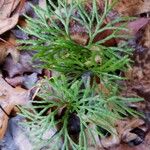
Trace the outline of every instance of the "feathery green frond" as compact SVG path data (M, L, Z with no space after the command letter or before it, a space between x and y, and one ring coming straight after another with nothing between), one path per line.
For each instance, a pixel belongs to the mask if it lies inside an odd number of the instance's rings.
M34 40L19 41L19 43L23 44L22 49L37 50L37 55L36 53L35 58L39 59L44 63L40 67L46 68L60 72L68 76L73 76L73 78L78 78L87 71L91 71L95 76L112 75L117 76L116 70L124 70L128 66L130 61L129 56L132 50L125 46L119 47L105 46L105 42L114 38L122 38L127 36L122 34L120 31L127 31L126 25L127 24L123 23L119 26L115 26L115 24L128 19L119 17L112 21L105 23L107 17L112 7L108 2L108 0L105 0L105 6L103 11L97 3L96 0L92 0L91 8L86 8L85 2L77 1L71 1L69 5L66 0L57 0L58 5L54 4L51 0L47 0L47 5L45 11L39 7L33 6L34 10L38 17L35 19L26 16L28 25L28 27L23 31L37 38ZM84 34L88 36L87 44L83 45L76 43L72 38L72 29L71 24L75 24L74 25L76 29L81 28L83 33L80 33L80 31L75 31L75 34ZM96 41L96 37L102 33L109 30L113 32L107 36L100 40Z
M33 137L32 138L35 143L39 140L40 142L40 147L42 142L49 144L51 141L60 142L63 138L63 145L60 149L67 149L70 147L73 149L86 149L87 145L86 139L88 138L85 132L89 128L89 124L93 124L94 126L103 128L112 134L116 133L115 132L114 124L117 119L122 119L121 115L128 116L129 114L136 116L135 112L127 107L130 102L141 101L141 99L135 98L136 99L130 98L126 99L119 96L116 96L118 91L117 87L112 87L112 92L108 95L104 95L99 89L99 93L95 93L95 90L99 87L96 85L90 86L90 81L91 80L87 81L86 87L82 88L84 82L78 80L71 84L67 84L68 80L63 76L59 77L54 77L50 79L45 79L42 83L41 88L38 94L38 96L42 99L38 101L32 101L31 107L21 108L23 116L28 119L27 126L31 131ZM77 123L79 124L78 128L79 132L79 141L83 141L80 143L73 141L68 124L70 123L69 118L73 115L78 118L74 124ZM59 126L58 130L54 136L47 140L42 140L43 137L46 131L47 133L51 129L58 127ZM95 130L91 130L90 132L97 135L101 136L104 134L99 131ZM85 141L83 143L84 137Z

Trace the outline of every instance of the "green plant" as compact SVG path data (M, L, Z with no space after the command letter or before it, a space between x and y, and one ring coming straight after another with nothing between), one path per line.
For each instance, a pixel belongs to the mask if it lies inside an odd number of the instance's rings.
M119 79L124 79L117 75L116 71L125 71L130 64L130 56L132 50L128 48L126 44L121 46L116 47L105 45L105 42L114 38L124 38L128 36L121 34L121 31L127 31L125 22L119 26L115 26L115 24L130 19L119 17L112 21L107 23L105 23L107 17L114 3L110 5L107 0L105 0L104 10L101 10L98 5L96 0L91 0L91 9L87 8L84 2L72 0L69 5L66 0L57 0L57 4L54 4L51 0L47 0L46 10L33 6L35 12L38 18L34 19L26 16L28 25L23 31L34 37L34 40L19 41L22 49L37 50L34 59L39 59L42 63L40 67L59 72L60 76L44 80L40 88L38 95L41 100L34 100L30 106L31 107L22 107L20 108L22 115L26 117L28 121L24 123L31 133L36 138L32 138L34 145L38 147L37 142L40 147L54 141L52 149L56 150L59 146L58 142L63 138L63 143L61 149L66 150L70 148L76 150L86 150L88 145L86 132L88 132L94 142L95 142L94 135L103 136L97 127L104 129L113 134L115 134L114 123L117 119L121 119L121 115L129 115L137 116L137 112L129 108L128 103L139 101L142 99L134 98L124 98L120 96L120 88L116 82ZM88 37L86 43L79 43L73 39L71 28L72 22L83 29L83 33ZM76 141L69 128L70 120L71 115L78 123L78 130ZM41 140L45 131L48 131L53 128L57 128L56 134L47 140ZM96 36L109 30L113 32L101 40L96 40ZM98 87L99 83L102 84L108 91L108 93ZM91 130L88 126L90 124L94 124L96 130ZM96 82L96 78L100 79L98 83Z
M46 79L41 83L39 94L37 95L42 99L33 101L31 106L26 108L20 108L23 116L29 120L24 124L29 129L33 136L32 138L36 148L37 149L38 142L42 148L43 144L47 145L54 142L51 146L51 150L56 150L58 147L62 138L64 142L61 146L61 150L68 150L70 146L70 148L76 150L84 150L88 149L87 133L93 138L93 142L95 142L94 135L105 136L96 128L93 130L89 128L89 124L93 124L97 127L100 127L106 130L112 134L116 133L114 126L115 121L122 118L121 115L128 116L129 114L135 116L139 113L127 107L128 103L141 101L141 99L135 98L125 98L118 96L118 91L117 87L113 87L110 93L106 95L99 90L97 94L95 92L98 87L95 83L92 87L90 84L90 80L87 81L85 89L82 86L83 82L78 80L72 84L68 84L68 82L65 76L57 77ZM43 134L51 129L60 126L57 130L56 134L47 140L42 140ZM78 140L74 141L71 137L78 133ZM73 125L75 128L71 126L70 120L72 116L74 119Z
M123 18L119 17L105 25L105 20L111 9L114 3L110 5L107 0L105 0L105 6L103 11L99 9L96 0L92 0L92 6L91 10L88 10L83 2L77 1L72 1L68 5L66 0L57 0L58 4L59 5L55 5L51 0L48 0L46 10L33 6L34 10L38 17L37 19L29 18L31 17L26 16L28 25L26 29L22 29L28 34L37 38L33 40L19 41L22 45L23 43L22 49L37 50L37 54L33 57L36 59L40 59L43 64L41 67L57 71L62 73L66 75L70 78L76 79L80 77L84 72L89 71L102 80L108 76L109 80L111 79L121 78L116 74L116 70L124 71L130 63L129 54L133 51L129 48L124 46L120 47L105 46L104 43L109 40L115 38L124 38L128 36L119 32L122 31L127 31L126 25L127 24L123 23L119 26L115 26L116 23L122 22L127 20L130 18ZM73 21L78 27L78 28L82 28L82 32L88 36L87 43L83 45L75 42L72 38L71 28L70 26ZM110 35L99 41L95 41L96 37L102 33L109 30L113 31ZM77 34L83 34L78 32Z

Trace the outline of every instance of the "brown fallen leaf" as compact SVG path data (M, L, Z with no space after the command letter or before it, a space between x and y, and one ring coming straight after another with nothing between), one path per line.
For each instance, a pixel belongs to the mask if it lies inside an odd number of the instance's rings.
M27 103L29 101L30 97L30 91L28 91L22 88L18 87L15 88L11 87L0 75L0 103L1 107L6 111L4 112L1 108L0 113L0 139L2 139L4 135L7 128L7 125L9 117L5 114L7 113L9 115L13 109L15 105L23 105Z
M116 122L117 132L118 130L119 134L123 134L125 130L132 130L132 129L140 126L144 124L144 121L142 119L136 118L132 118L132 119L119 120Z
M3 62L7 55L7 51L6 44L4 42L0 42L0 64Z
M117 147L114 147L108 150L150 150L150 131L146 136L144 142L141 144L137 146L129 146L128 144L122 143Z
M2 19L0 19L0 34L2 34L7 31L14 27L17 23L18 21L19 14L16 14L12 16L13 17Z
M20 0L2 0L1 4L0 7L1 5L0 10L0 15L1 13L0 18L0 19L4 19L10 17L11 14L17 6L19 4Z
M14 11L19 4L20 2L20 0L2 0L0 3L1 4L0 7L0 34L2 34L7 31L14 27L17 23L18 22L19 14L18 12L14 12ZM12 12L13 14L11 17Z
M116 5L115 9L122 15L129 16L133 16L138 15L142 13L146 13L146 12L150 11L150 1L148 0L120 0L118 4Z
M140 7L139 12L140 14L145 13L150 11L150 1L148 0L144 0L144 4Z
M16 42L16 38L11 34L8 35L6 41L5 39L1 39L0 44L0 64L1 64L3 63L5 59L8 54L11 54L12 57L15 62L17 62L19 58L19 54L20 54L18 50L17 51Z
M136 35L137 39L138 38L134 44L135 46L133 47L135 50L133 57L134 61L134 65L130 71L126 74L129 79L131 79L126 82L126 92L124 89L124 95L130 96L134 93L139 96L143 98L149 103L150 91L150 75L149 77L150 71L150 28L149 21L146 26L141 29ZM137 110L142 110L145 112L146 107L149 107L148 104L145 104L145 108L140 106L140 109Z
M145 28L145 32L144 30L143 36L140 42L143 46L150 49L150 18L149 21L146 27Z

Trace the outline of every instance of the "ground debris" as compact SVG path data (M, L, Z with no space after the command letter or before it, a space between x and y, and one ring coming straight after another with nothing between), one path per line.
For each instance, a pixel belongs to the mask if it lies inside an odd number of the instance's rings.
M116 7L116 9L121 15L126 16L134 16L139 15L143 13L149 12L150 10L150 1L148 0L120 0Z
M16 105L21 105L25 104L29 101L30 97L30 92L26 90L19 87L14 88L9 85L1 76L0 78L0 103L1 107L5 110L3 111L1 108L0 115L0 139L2 139L4 135L7 128L7 126L8 120L10 116L9 116L11 112L15 106Z
M39 62L35 61L33 64L32 59L32 58L34 54L30 52L24 51L20 52L20 54L19 61L17 62L15 62L11 56L8 56L5 61L3 65L3 70L6 71L6 72L8 76L9 77L11 78L16 76L19 75L24 75L26 73L31 73L35 72L41 74L42 72L42 70L38 68L37 68L34 66L39 64Z
M0 149L3 150L24 150L29 149L27 150L32 150L32 146L27 136L26 137L26 132L24 128L19 124L24 121L24 118L20 117L22 116L17 115L17 116L10 119L8 123L8 126L7 131L3 139L3 140L0 141Z
M7 31L14 27L17 23L18 22L19 14L17 11L15 13L14 11L20 2L20 0L2 0L0 4L1 4L0 7L0 34L2 34ZM13 11L13 15L11 17L11 15Z

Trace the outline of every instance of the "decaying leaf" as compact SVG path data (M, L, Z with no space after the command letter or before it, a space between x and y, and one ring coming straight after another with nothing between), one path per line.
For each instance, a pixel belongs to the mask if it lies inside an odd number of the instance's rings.
M126 143L130 145L135 146L141 144L144 140L146 133L148 129L145 123L146 122L141 119L136 118L130 119L122 120L118 121L116 125L117 127L118 134L122 142Z
M134 56L134 65L126 75L129 79L126 83L126 90L127 96L132 96L130 95L134 93L134 94L142 97L147 101L149 101L150 83L150 75L149 77L150 71L150 43L149 45L150 39L150 30L149 21L148 21L146 26L141 28L143 29L141 30L136 33L136 37L138 37L133 44L134 45L133 48L135 49ZM141 108L141 110L145 110L143 109Z
M2 19L0 19L0 34L2 34L7 31L14 27L17 23L18 21L19 14L16 14L12 16L13 17Z
M0 10L0 15L1 13L0 18L0 19L4 19L10 17L11 14L17 6L19 4L20 0L2 0L1 4L0 7L1 5Z
M124 131L127 130L129 131L133 129L134 128L141 126L145 123L144 122L142 119L136 118L132 118L132 119L119 120L116 122L117 132L118 130L119 134L122 134L120 135L124 134Z
M139 13L149 12L150 10L150 1L148 0L142 0L144 1L144 5L143 3L142 7L140 7L140 9Z
M142 144L141 144L137 146L129 146L128 144L122 143L117 147L112 148L109 150L150 150L150 132L146 135L145 140Z
M19 86L19 85L25 87L26 89L30 89L31 88L35 85L38 80L38 74L37 73L33 73L29 75L27 75L17 76L13 78L5 78L5 79L8 83L14 87Z
M150 20L149 18L149 22L145 28L145 30L143 34L143 36L140 42L141 42L141 44L145 47L150 49Z
M150 19L148 18L140 18L136 19L136 20L129 23L128 26L129 29L132 35L136 35L138 31L147 25L150 21ZM143 39L145 37L143 34Z
M4 63L3 70L5 70L10 78L11 78L18 75L23 75L25 73L31 73L35 72L41 74L42 70L35 67L34 65L38 65L40 63L38 62L34 62L33 64L32 59L33 53L22 51L20 53L19 61L17 62L14 61L12 57L8 56L10 57L7 57L5 62Z
M11 56L15 63L16 62L17 62L19 58L20 53L19 52L17 49L16 44L17 46L16 42L16 38L11 34L10 33L9 38L8 36L6 40L2 39L1 39L2 41L0 43L0 64L2 64L5 60L6 56L9 54L11 54Z
M0 64L3 62L7 55L7 51L6 44L4 42L0 42Z
M122 15L129 16L133 16L138 15L142 13L145 13L150 11L150 1L148 0L120 0L118 4L116 6L116 10Z
M20 1L21 0L2 0L0 4L1 4L0 7L0 34L2 34L7 31L14 27L17 24L19 15L18 13L13 13L12 17L11 15L12 13L18 5Z
M5 114L7 113L9 115L14 107L14 106L18 104L21 105L25 104L29 101L30 97L30 92L26 90L19 87L14 88L9 85L1 76L0 78L0 103L1 107L5 110L6 113L3 113L5 112L1 110L0 113L0 139L2 139L4 135L7 128L8 119L9 119L7 115Z

